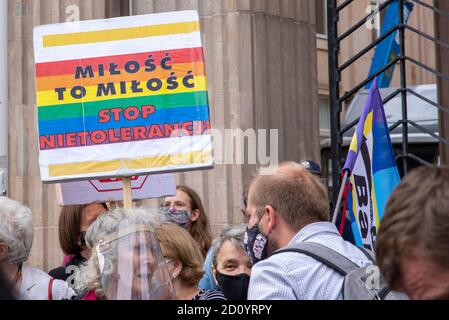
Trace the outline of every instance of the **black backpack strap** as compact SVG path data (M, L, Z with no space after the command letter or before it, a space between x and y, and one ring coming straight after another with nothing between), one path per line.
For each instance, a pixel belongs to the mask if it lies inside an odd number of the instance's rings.
M303 242L276 251L271 255L287 252L295 252L303 254L313 258L318 261L331 268L345 277L349 273L359 268L359 266L347 258L331 249L323 245L317 243L309 242Z

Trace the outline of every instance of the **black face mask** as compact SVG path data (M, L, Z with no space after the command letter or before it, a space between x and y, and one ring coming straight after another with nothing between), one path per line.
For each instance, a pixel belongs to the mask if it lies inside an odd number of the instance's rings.
M268 240L266 236L261 233L258 227L259 222L249 229L248 226L244 236L244 243L247 253L250 258L252 265L258 262L267 258L268 257L267 244Z
M218 284L219 289L228 300L247 300L248 288L249 286L250 276L245 273L243 273L233 276L223 274L217 271L216 273L216 277Z

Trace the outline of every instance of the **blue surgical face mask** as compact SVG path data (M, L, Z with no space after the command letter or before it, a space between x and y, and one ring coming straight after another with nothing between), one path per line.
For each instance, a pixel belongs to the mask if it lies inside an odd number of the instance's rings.
M178 210L173 208L167 207L161 207L160 210L161 210L164 217L164 222L171 223L173 223L181 227L186 229L191 223L191 217L192 215L190 211L184 210Z
M245 247L253 265L258 262L268 257L267 246L267 241L268 243L267 237L263 235L260 231L258 227L259 222L249 229L248 226L245 233L244 240Z

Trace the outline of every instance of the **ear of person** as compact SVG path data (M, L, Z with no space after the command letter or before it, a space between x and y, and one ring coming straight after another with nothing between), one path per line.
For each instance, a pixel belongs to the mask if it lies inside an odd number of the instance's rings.
M193 211L191 215L191 221L195 221L198 220L199 216L200 218L200 211L197 209Z
M183 264L179 261L174 261L173 265L174 267L171 274L172 274L172 279L176 279L179 275L182 269Z
M212 269L212 273L214 280L215 283L218 287L218 283L216 274L217 272L214 266L212 266L211 269Z
M271 231L274 227L276 223L276 213L273 207L269 205L265 207L267 218L268 219L267 224L268 233L272 232Z

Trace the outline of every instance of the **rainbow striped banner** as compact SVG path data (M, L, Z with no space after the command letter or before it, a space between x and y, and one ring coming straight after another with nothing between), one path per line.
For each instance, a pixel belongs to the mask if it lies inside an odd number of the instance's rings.
M51 182L134 175L211 168L213 164L208 97L198 13L194 11L179 11L165 13L38 26L34 28L34 53L35 59L40 171L43 182Z

